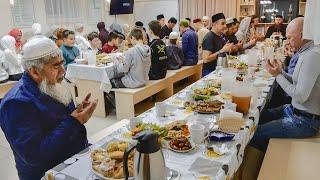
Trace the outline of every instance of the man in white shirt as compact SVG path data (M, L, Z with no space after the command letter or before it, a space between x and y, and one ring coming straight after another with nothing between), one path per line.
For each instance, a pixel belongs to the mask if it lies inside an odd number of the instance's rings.
M199 44L198 51L199 55L199 59L202 59L202 46L203 40L205 36L209 31L202 23L201 19L199 17L198 19L194 19L193 22L195 29L198 35L198 40Z
M211 30L210 21L210 17L207 16L203 16L202 21L203 26L205 27L209 30Z

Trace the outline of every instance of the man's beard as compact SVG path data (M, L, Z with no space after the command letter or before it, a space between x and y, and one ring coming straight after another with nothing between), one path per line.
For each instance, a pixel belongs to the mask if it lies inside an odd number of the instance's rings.
M48 83L47 79L44 79L38 86L41 92L51 97L61 103L65 105L66 106L70 105L69 104L72 100L72 95L68 89L60 83L50 84Z

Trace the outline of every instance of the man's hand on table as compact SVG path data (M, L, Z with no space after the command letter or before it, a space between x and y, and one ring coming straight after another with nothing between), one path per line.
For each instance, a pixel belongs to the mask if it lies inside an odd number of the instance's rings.
M76 119L82 124L84 124L88 121L95 109L97 105L98 101L96 98L94 101L90 101L91 93L89 93L82 102L77 108L77 109L72 112L71 115L72 116Z
M273 60L275 61L271 62L272 61L268 59L266 63L266 69L269 73L275 77L280 74L282 74L282 65L281 61L277 60Z

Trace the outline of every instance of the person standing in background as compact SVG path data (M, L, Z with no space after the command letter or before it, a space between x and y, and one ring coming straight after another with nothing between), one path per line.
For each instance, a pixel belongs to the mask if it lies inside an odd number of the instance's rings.
M19 29L16 28L12 29L9 33L9 35L15 38L15 42L16 52L19 53L21 52L23 43L22 40L22 31Z
M197 64L198 62L198 37L195 31L194 31L189 28L189 24L187 20L185 19L184 19L180 21L180 29L182 36L182 48L184 55L183 66L192 66Z
M163 39L165 36L165 32L162 31L162 29L165 25L165 18L163 14L161 14L157 16L157 20L161 28L160 34L159 35L160 39Z
M207 33L207 34L204 38L202 46L203 48L203 70L202 75L205 76L207 75L216 69L218 55L222 53L230 52L233 45L232 43L226 43L222 40L221 35L227 28L226 25L226 21L225 17L223 13L219 13L212 16L212 21L213 25L211 31Z
M209 30L205 27L204 27L200 18L196 19L194 19L193 22L196 31L198 36L198 49L199 59L202 59L202 46L203 40L206 35L210 30Z
M189 25L189 28L194 31L196 30L191 26L191 24L192 22L190 18L184 18L188 21Z
M172 17L168 20L168 24L164 25L162 28L163 35L166 37L169 37L170 33L174 30L173 29L177 23L177 19L173 17ZM161 36L160 39L163 39L164 37L163 38Z
M105 27L105 23L103 22L99 22L97 25L97 27L99 31L99 39L101 40L102 44L103 47L104 45L107 41L109 33L106 29Z
M203 26L207 28L209 30L211 30L210 19L211 18L207 16L203 16L202 18L202 22Z

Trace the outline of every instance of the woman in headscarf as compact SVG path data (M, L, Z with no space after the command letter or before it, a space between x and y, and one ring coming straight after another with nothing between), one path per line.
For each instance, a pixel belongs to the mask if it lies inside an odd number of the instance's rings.
M100 39L102 43L102 47L107 41L109 33L105 28L105 23L103 22L99 22L97 25L97 27L99 31L99 39Z
M0 84L7 82L9 77L7 70L8 69L8 65L5 61L4 58L5 60L4 56L4 52L0 49Z
M250 48L251 46L255 45L256 41L256 38L250 39L250 33L249 29L250 27L251 17L245 17L241 22L239 26L239 28L235 35L236 35L238 41L242 41L244 45L243 48L244 49Z
M21 57L18 56L16 52L15 42L16 44L15 38L9 35L7 35L3 37L0 42L4 50L4 61L8 64L8 68L9 80L16 81L17 81L21 78L23 71L23 69L21 63Z
M22 31L19 29L16 28L12 29L9 33L10 36L14 37L15 41L15 46L18 51L19 53L22 47L22 43L23 44L21 40L22 38Z

